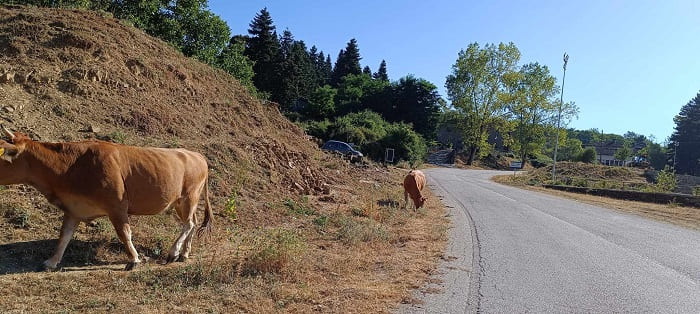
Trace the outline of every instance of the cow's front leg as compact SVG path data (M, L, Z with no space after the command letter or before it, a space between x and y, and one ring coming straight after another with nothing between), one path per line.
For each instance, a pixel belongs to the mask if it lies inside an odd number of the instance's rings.
M120 215L110 216L109 218L113 225L117 234L121 241L125 246L130 259L130 262L126 264L125 270L132 270L140 261L138 257L138 254L132 242L131 237L131 230L128 221L128 215L124 214L125 215Z
M62 258L66 248L68 244L71 239L75 229L80 220L72 216L67 212L64 215L63 221L60 234L55 252L53 256L46 260L43 264L46 270L54 270L60 262Z

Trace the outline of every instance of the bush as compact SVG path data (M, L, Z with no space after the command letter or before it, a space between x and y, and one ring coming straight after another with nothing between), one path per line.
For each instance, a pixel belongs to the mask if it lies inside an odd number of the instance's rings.
M307 122L304 127L310 135L325 139L333 139L355 144L365 156L375 160L383 160L385 148L393 148L395 152L395 160L405 160L414 165L422 161L427 153L427 146L422 136L415 132L409 124L401 123L388 123L377 113L367 110L357 113L351 113L345 116L337 118L333 123L323 122Z
M315 137L321 139L326 139L330 138L328 133L328 129L331 124L327 119L320 121L310 121L300 124L307 134Z
M597 158L597 153L594 147L589 147L584 150L577 156L577 160L586 163L593 163L595 162Z
M380 142L383 148L394 148L395 159L408 161L413 165L423 160L427 152L427 146L423 138L408 125L403 123L390 124L387 130L387 134Z
M242 271L243 274L252 275L256 275L266 273L280 273L289 264L301 256L306 248L304 241L298 233L292 230L279 228L281 229L267 229L262 231L254 237L252 246L245 259Z
M657 181L654 186L654 190L657 192L661 192L666 193L674 191L677 185L677 182L675 172L666 167L666 168L658 173L657 177Z

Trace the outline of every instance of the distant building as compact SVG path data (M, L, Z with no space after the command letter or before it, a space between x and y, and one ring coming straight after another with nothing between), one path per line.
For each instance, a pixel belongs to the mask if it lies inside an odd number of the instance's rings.
M626 166L638 160L635 155L642 147L638 147L639 145L632 146L630 156L625 160L620 160L615 158L616 152L623 147L623 143L618 142L613 140L614 141L603 142L605 143L597 142L588 144L584 144L584 149L589 147L593 147L596 151L597 155L597 160L599 164L611 166Z

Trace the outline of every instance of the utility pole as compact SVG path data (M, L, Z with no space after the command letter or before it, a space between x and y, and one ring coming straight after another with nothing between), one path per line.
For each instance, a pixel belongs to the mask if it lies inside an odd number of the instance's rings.
M673 171L675 174L676 170L676 155L678 148L679 144L680 143L676 142L674 144L674 150L673 167Z
M559 106L558 110L557 127L555 145L553 162L552 177L552 184L556 184L556 166L558 146L560 127L561 114L562 110L563 102L563 98L565 79L566 69L569 57L565 51L563 58L563 72L564 70L563 76L561 93Z

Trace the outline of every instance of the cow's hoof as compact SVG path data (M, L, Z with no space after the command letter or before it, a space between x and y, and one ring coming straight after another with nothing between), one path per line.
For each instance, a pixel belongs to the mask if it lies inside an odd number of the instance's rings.
M166 264L168 264L174 262L177 258L177 256L173 256L169 255L168 256L166 260Z
M38 269L39 271L52 272L56 271L60 268L57 267L57 265L51 265L46 261L41 264L41 265Z
M188 259L188 257L181 255L177 258L177 262L186 262Z
M54 266L55 267L52 267L48 265L43 264L37 268L37 271L50 272L54 272L59 270L59 268Z
M140 264L137 262L128 262L126 265L124 270L126 271L130 271L137 267Z

